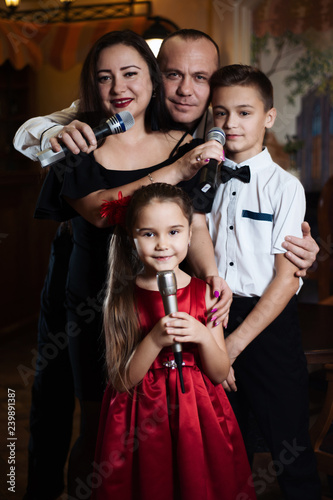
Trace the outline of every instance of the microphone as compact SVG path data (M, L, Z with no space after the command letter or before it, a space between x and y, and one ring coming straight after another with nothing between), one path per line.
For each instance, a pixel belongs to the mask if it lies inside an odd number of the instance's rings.
M193 204L196 211L204 211L209 212L211 209L215 193L217 171L218 161L214 159L210 159L209 163L202 168L201 173L199 186L196 189L196 193L193 200ZM218 141L223 147L226 140L225 132L220 127L215 127L210 129L206 138L207 141L214 140Z
M167 315L178 311L178 306L176 293L177 289L176 277L174 271L170 270L171 271L162 271L157 273L157 282L160 294L161 294L165 313ZM172 348L179 375L182 393L185 393L184 383L183 379L182 370L182 346L180 342L175 342L172 346Z
M134 119L132 115L129 111L123 111L112 116L107 120L99 126L93 129L95 136L97 141L107 136L120 133L125 132L131 128L134 124ZM62 150L58 152L54 152L51 148L46 149L37 154L37 157L40 163L43 168L48 166L64 158L70 151L66 146L62 146Z

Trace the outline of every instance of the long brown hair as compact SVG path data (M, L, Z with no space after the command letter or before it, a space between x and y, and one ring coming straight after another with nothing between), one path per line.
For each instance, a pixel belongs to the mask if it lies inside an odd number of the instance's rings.
M165 104L165 97L161 73L155 57L145 40L139 35L129 30L109 32L98 39L90 50L84 62L81 73L80 80L80 97L79 116L86 121L92 126L99 125L101 121L106 118L99 92L97 78L97 72L96 68L100 53L106 48L119 44L131 47L135 49L145 61L148 67L154 91L154 97L152 97L146 111L145 118L145 126L154 130L168 130L172 128L172 121Z
M119 391L129 390L131 383L128 376L128 366L136 347L141 340L141 336L138 316L135 303L135 279L143 268L133 244L133 229L138 216L142 208L154 202L175 202L180 208L191 226L193 213L192 202L186 193L180 188L164 183L155 183L141 188L134 193L127 210L126 217L126 227L118 225L112 235L109 252L109 270L104 308L104 327L106 350L106 361L110 382Z

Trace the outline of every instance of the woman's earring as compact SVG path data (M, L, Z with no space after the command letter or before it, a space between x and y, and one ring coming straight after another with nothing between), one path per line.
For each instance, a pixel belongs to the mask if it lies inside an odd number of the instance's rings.
M156 96L156 91L154 90L153 89L152 98L155 98Z

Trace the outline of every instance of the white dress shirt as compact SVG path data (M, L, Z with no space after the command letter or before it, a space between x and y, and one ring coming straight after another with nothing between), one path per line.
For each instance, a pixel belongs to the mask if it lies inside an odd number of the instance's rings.
M297 178L293 176L274 163L267 149L265 147L262 152L254 157L238 165L226 158L224 165L233 168L249 165L251 174L250 184L244 183L238 179L232 178L226 183L218 186L211 213L207 215L209 229L215 249L215 256L220 276L224 278L233 292L237 296L261 296L274 278L274 266L275 254L286 252L281 245L287 234L302 237L301 228L305 213L305 195L303 187Z
M45 116L35 117L28 120L17 130L13 142L15 149L29 158L37 162L37 153L45 149L50 147L49 139L57 135L63 126L73 121L76 117L78 109L79 100L77 100L72 103L70 107Z

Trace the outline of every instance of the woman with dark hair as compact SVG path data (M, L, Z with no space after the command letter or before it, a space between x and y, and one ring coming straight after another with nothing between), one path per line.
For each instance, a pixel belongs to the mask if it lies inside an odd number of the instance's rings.
M130 31L123 31L121 32L110 32L100 38L97 43L93 46L86 59L82 69L80 81L80 98L79 112L87 113L91 113L101 120L105 119L105 110L101 101L99 89L96 85L96 67L100 53L106 48L119 43L125 46L131 47L136 50L147 64L151 80L154 90L154 95L155 99L150 101L145 114L145 125L153 130L168 129L175 128L175 125L168 113L165 113L165 106L164 91L162 83L162 76L156 59L151 57L151 50L143 38L134 34Z
M121 111L130 111L136 123L123 134L109 135L94 152L88 154L80 153L75 159L75 165L63 162L54 166L50 171L42 189L36 211L36 217L63 220L72 219L74 245L69 265L66 302L68 312L67 327L70 357L74 378L75 392L81 406L81 426L80 435L71 453L69 468L69 493L73 499L82 494L82 488L86 490L92 487L90 473L93 460L101 401L105 386L104 359L104 349L101 334L101 313L107 269L107 251L112 229L107 219L101 217L101 206L105 201L118 203L118 198L129 196L141 186L159 181L177 184L192 177L211 158L221 161L223 148L214 140L203 144L193 141L188 134L178 130L170 130L169 116L165 108L160 74L155 57L144 40L138 35L129 31L109 33L97 41L89 53L83 67L81 78L80 112L78 118L93 126ZM212 246L211 259L204 258L206 275L217 275ZM182 184L186 190L191 191L197 179L193 178L190 182Z

